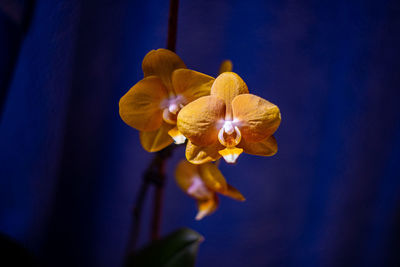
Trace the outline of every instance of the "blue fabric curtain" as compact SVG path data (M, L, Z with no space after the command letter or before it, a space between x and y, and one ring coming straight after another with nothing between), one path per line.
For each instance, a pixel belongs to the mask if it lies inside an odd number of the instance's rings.
M234 62L234 71L243 77L252 92L278 105L282 113L282 123L276 134L279 146L279 153L270 159L243 155L236 166L220 165L228 181L241 190L248 200L244 204L223 198L218 212L200 222L194 221L195 203L177 188L173 180L174 165L183 157L183 148L177 151L168 166L169 179L166 190L163 226L163 234L182 226L189 226L206 236L199 253L198 266L400 266L400 156L400 92L400 2L396 0L366 1L239 1L219 0L195 1L181 0L179 14L177 52L190 68L215 76L220 63L226 57ZM0 231L26 246L44 266L121 266L131 220L131 211L142 173L152 156L141 148L137 132L123 123L118 114L118 99L142 77L141 60L149 50L165 46L168 15L168 1L99 0L95 1L63 0L52 1L2 0L0 8ZM147 240L148 230L143 228L141 244Z

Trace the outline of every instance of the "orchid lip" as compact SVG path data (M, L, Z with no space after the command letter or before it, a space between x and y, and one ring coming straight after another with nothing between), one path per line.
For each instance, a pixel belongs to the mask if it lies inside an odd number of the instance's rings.
M219 151L219 154L223 156L223 157L227 163L235 163L239 156L243 151L243 149L241 148L226 148L224 149Z
M186 139L186 137L180 132L179 131L176 127L167 132L172 138L177 145L185 143Z
M164 121L170 124L175 125L176 123L176 117L180 110L184 107L183 102L184 104L184 100L183 96L178 95L178 96L166 99L162 102L160 106L163 111L163 117Z
M176 125L176 114L171 113L169 110L170 109L165 108L163 111L163 118L165 122L172 125Z
M220 130L218 134L218 138L221 144L227 147L234 147L240 143L241 139L241 133L238 127L237 126L233 126L231 122L229 120L228 124L227 122L225 122L223 127ZM224 136L224 134L227 134L228 136L232 136L228 142ZM236 135L232 141L233 135L232 137L233 133L236 133Z

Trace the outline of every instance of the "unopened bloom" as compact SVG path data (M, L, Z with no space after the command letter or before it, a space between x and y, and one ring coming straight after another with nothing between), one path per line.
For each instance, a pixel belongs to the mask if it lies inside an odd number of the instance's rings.
M202 97L190 103L181 110L178 116L178 130L187 137L189 141L186 150L186 156L189 161L195 164L201 164L206 162L218 160L222 155L228 163L234 163L239 155L244 151L249 154L268 156L274 155L277 151L277 143L275 139L272 135L277 129L280 123L281 119L279 108L275 105L255 95L249 93L248 88L244 81L235 73L231 72L225 72L218 76L212 86L210 95Z
M176 127L176 122L177 116L182 107L194 100L202 96L209 95L211 86L214 80L213 77L188 69L182 60L176 54L169 50L165 49L151 50L143 59L142 66L144 78L137 83L121 98L119 105L120 115L124 122L130 126L140 131L140 137L141 143L145 150L152 152L158 151L164 148L173 142L180 143L185 142L185 137L180 133Z
M224 72L232 72L233 66L233 64L231 60L224 60L221 64L219 70L219 74L222 74Z
M245 199L241 193L235 188L227 183L224 177L217 167L214 163L208 163L197 165L192 164L185 160L183 160L178 164L175 175L178 186L186 193L197 200L198 212L196 216L196 220L199 220L212 213L217 209L219 201L217 193L227 196L239 201L244 201Z

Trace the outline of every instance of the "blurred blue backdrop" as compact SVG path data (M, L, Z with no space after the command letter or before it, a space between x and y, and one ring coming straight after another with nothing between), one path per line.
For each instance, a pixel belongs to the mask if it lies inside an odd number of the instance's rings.
M398 104L400 93L400 4L399 0L361 1L239 1L219 0L197 1L181 0L179 13L177 51L189 67L214 76L222 59L232 59L235 71L243 77L252 92L278 105L282 113L282 123L276 134L279 146L279 154L270 158L243 155L236 166L220 165L224 174L248 199L243 204L223 198L218 212L200 222L194 221L195 203L178 189L173 180L174 165L183 157L183 148L176 151L168 166L169 181L167 185L162 233L167 233L181 226L191 227L206 236L199 253L198 266L277 266L400 266L400 109ZM168 1L99 0L95 1L61 0L55 1L1 0L0 8L0 231L24 244L44 264L50 266L121 266L131 220L131 211L143 171L152 157L141 148L137 132L123 123L118 114L118 99L142 77L141 60L149 50L165 46L168 15ZM141 244L147 240L148 230L143 230Z

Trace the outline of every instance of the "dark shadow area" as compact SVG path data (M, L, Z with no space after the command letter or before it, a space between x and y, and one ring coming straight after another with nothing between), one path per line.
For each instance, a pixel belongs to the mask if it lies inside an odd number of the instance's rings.
M36 260L30 252L24 247L16 241L5 235L0 233L0 266L9 267L38 267L40 266Z
M5 0L0 2L0 83L0 122L2 118L2 114L8 91L9 85L12 79L19 52L25 36L28 31L29 27L34 12L35 0Z

